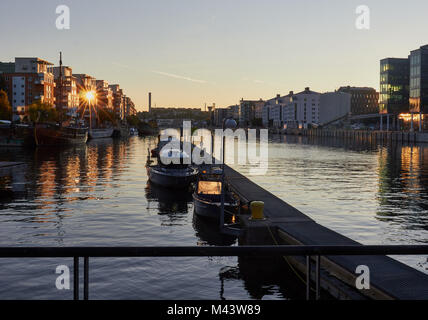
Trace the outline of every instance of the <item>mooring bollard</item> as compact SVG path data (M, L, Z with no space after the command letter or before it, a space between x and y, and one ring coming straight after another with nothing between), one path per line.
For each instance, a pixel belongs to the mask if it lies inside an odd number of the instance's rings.
M251 220L261 220L265 219L264 214L264 202L260 201L252 201L250 204L251 216Z

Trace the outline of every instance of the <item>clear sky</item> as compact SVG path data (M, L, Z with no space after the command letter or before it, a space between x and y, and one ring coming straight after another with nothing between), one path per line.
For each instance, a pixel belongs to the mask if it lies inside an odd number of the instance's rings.
M316 91L331 91L343 85L379 87L379 59L386 57L407 57L410 51L428 43L428 0L422 0L243 0L85 0L1 0L0 5L0 61L12 61L17 56L36 56L58 64L58 51L63 51L63 63L72 67L74 73L86 73L113 83L118 83L135 102L138 110L145 110L148 104L147 93L153 92L153 106L200 107L207 103L223 107L238 103L241 98L249 99L272 98L278 93L285 94L290 90L301 91L307 86ZM57 30L55 26L57 4L69 5L71 16L71 30ZM370 7L371 21L370 30L359 30L355 27L356 9L360 4Z

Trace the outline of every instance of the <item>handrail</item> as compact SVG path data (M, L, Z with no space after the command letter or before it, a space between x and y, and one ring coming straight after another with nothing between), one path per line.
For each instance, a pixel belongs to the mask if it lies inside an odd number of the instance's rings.
M160 246L144 247L0 247L0 258L39 257L73 257L77 256L82 257L179 257L214 256L245 256L300 255L415 255L428 254L428 245L345 245L341 246L335 245L278 245L274 246L205 246L201 247L189 246L178 246L164 247Z
M304 245L277 245L273 246L180 246L164 247L160 246L144 247L0 247L0 258L73 258L73 280L74 300L79 300L79 257L84 257L84 299L89 300L89 257L191 257L214 256L244 256L248 257L273 256L306 256L306 298L310 300L311 264L311 256L315 256L315 298L320 300L320 256L337 255L419 255L428 254L428 245Z

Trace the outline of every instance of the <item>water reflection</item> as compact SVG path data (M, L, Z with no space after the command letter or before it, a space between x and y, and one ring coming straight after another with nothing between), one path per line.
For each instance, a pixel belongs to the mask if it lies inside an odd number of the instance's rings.
M145 190L145 194L148 201L148 206L149 210L154 210L159 215L163 216L162 220L162 224L171 225L178 223L184 223L188 212L192 202L191 192L179 190L173 190L162 187L148 181Z
M234 245L237 241L237 237L220 233L219 230L219 225L217 221L215 221L204 219L193 213L193 218L192 222L196 237L200 240L196 243L199 245L228 246Z

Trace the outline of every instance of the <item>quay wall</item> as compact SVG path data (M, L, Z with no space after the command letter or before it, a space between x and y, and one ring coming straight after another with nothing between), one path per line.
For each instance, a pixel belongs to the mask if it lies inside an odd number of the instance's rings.
M422 132L395 131L353 130L337 130L315 129L287 129L280 132L289 135L299 135L313 137L330 137L346 139L364 139L374 141L394 141L408 143L428 143L428 133Z

